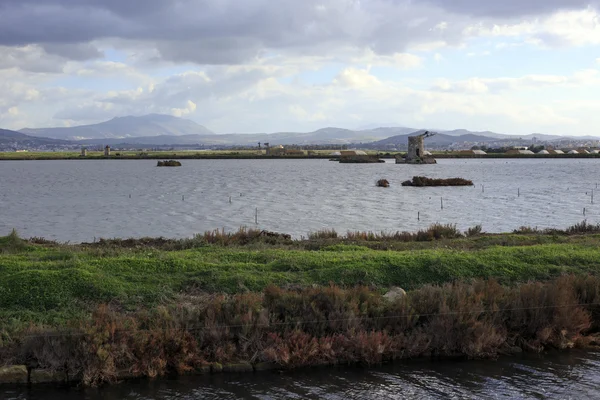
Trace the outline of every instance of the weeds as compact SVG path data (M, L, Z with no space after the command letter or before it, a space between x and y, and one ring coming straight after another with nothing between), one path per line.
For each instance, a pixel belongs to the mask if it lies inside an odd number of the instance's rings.
M494 357L516 346L531 351L584 345L599 323L597 316L598 305L587 302L597 301L600 278L588 276L565 276L546 283L537 282L505 287L492 280L467 282L422 287L393 302L384 299L381 292L364 287L345 289L333 286L298 290L285 290L271 285L264 292L229 296L219 295L182 298L153 310L145 310L125 314L100 305L90 318L73 325L70 329L53 331L42 328L30 328L22 332L18 346L0 346L1 363L9 359L35 367L66 371L90 385L114 381L122 369L139 376L159 376L174 372L181 374L200 368L208 363L249 362L273 362L284 368L346 363L378 364L387 360L418 357L452 357L479 358Z
M541 235L567 235L590 234L600 234L600 224L590 224L586 220L575 224L563 230L554 228L549 228L541 229L536 227L522 226L512 232L516 234Z
M333 229L324 229L326 230L322 230L315 232L310 232L308 236L309 240L328 239L334 239L338 238L338 233Z
M24 240L19 237L17 232L14 228L8 236L0 237L0 253L14 253L21 252L27 249L28 245L27 241Z
M468 228L465 232L464 235L467 237L473 237L481 235L482 231L482 226L480 225L476 225L476 226Z
M600 233L600 224L590 224L585 220L581 222L571 226L564 231L568 234L594 233Z

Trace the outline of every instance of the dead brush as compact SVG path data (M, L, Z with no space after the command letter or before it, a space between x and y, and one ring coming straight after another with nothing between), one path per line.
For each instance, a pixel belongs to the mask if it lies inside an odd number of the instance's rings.
M198 296L177 304L166 304L155 309L131 313L100 307L90 318L72 326L71 330L53 331L40 327L23 331L18 346L3 346L1 362L17 360L30 366L65 371L91 385L114 381L123 369L139 376L160 376L172 372L185 373L212 362L274 362L284 368L341 363L377 364L387 360L428 356L478 358L495 357L508 347L518 346L529 351L570 347L586 343L585 338L597 331L599 325L600 278L591 276L564 276L553 281L525 283L515 286L503 286L490 279L420 287L393 301L383 297L382 292L370 287L343 288L332 286L286 290L271 285L262 293Z

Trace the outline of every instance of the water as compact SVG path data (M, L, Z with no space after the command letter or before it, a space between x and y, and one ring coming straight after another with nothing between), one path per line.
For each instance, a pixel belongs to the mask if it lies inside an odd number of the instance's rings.
M253 374L203 376L128 382L99 389L59 389L52 386L44 387L0 389L0 398L14 400L49 400L102 399L107 400L130 399L190 400L195 399L328 399L332 400L373 399L585 399L600 398L600 354L575 351L540 356L530 355L502 359L495 361L434 362L423 361L399 363L373 369L351 368L327 368L279 373L268 372Z
M95 238L156 236L183 237L219 228L234 230L245 226L287 233L299 237L320 229L390 231L403 230L412 231L435 222L456 223L461 230L481 223L486 232L506 232L524 225L563 228L586 219L590 222L600 222L600 189L595 204L591 204L591 193L600 181L600 160L576 159L538 160L533 159L493 160L438 160L439 164L424 166L385 164L341 164L324 160L183 160L182 168L157 168L154 160L10 161L0 162L0 234L5 234L15 227L23 237L41 237L62 241L91 241ZM438 177L461 177L474 180L476 187L404 188L399 184L415 175ZM390 180L391 188L375 188L375 182L382 178ZM258 225L254 224L258 208Z

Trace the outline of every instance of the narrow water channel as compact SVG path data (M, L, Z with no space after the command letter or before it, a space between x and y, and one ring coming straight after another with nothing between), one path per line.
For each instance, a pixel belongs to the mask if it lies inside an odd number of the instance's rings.
M182 377L174 379L165 379L132 381L96 389L63 389L52 386L41 386L29 388L0 388L0 399L13 400L107 400L134 399L138 400L247 399L379 399L587 399L600 398L600 353L576 351L539 355L527 355L504 358L493 361L473 361L449 362L411 361L367 369L354 367L321 368L279 373L271 372Z

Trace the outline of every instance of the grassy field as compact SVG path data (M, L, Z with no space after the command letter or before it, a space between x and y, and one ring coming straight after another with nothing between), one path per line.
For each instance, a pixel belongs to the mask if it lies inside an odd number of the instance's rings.
M350 233L351 239L332 236L330 232L302 241L267 238L228 243L227 235L215 232L187 240L106 241L85 245L37 244L19 239L16 235L0 238L0 315L21 320L56 317L60 319L90 311L99 304L110 302L128 310L135 310L172 301L181 293L229 293L260 292L271 284L282 287L302 287L333 284L343 287L365 285L384 290L392 286L415 289L427 284L439 284L476 278L494 278L501 283L510 284L532 280L547 280L567 273L600 275L600 235L533 234L481 235L448 239L411 241L366 234Z

